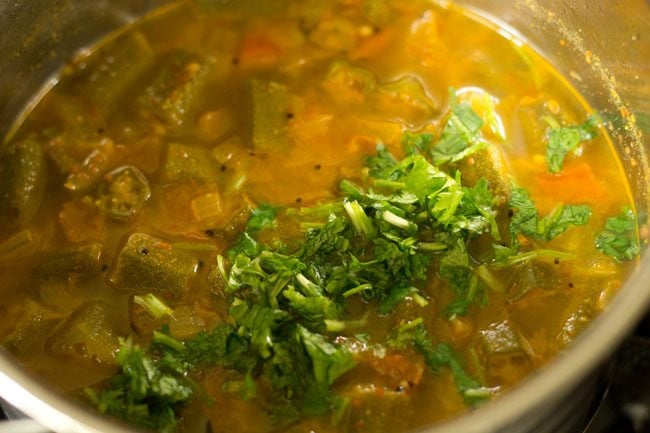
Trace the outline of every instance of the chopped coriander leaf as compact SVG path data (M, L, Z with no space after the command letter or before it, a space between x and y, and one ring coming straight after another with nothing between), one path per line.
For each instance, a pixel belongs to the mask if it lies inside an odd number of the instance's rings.
M152 317L158 319L164 316L173 316L173 311L166 304L153 294L150 293L144 296L135 295L132 300L137 304L141 305Z
M570 152L575 150L581 142L587 141L596 137L600 120L596 114L591 114L584 123L579 125L562 127L552 118L547 119L553 128L549 134L549 138L546 150L546 159L549 172L553 173L557 173L561 171L565 157Z
M472 109L468 103L458 103L454 89L449 89L451 109L451 114L442 132L440 139L432 149L431 152L435 165L441 165L445 163L458 161L479 150L488 145L480 138L480 130L484 122Z
M618 261L632 260L639 255L640 249L638 238L636 232L637 221L634 213L629 207L625 207L622 211L620 215L608 219L603 230L596 239L596 247L602 252Z
M158 331L153 331L153 342L163 346L165 346L176 351L182 351L186 348L182 342L175 339L166 333Z
M391 178L396 175L392 172L397 164L396 160L388 150L385 145L381 143L377 145L376 154L377 155L369 157L366 161L366 165L370 170L371 175L376 178L386 178L389 180L395 180Z
M492 245L496 262L505 262L513 256L517 254L517 248L510 248L506 246L494 243Z
M326 224L320 227L308 231L305 240L297 254L304 260L312 260L318 257L325 257L337 251L346 251L348 242L344 235L344 231L349 230L348 224L346 219L332 216Z
M560 259L561 260L572 260L576 258L575 254L563 251L544 249L538 249L530 251L518 253L512 249L495 244L493 246L495 253L495 264L491 266L497 269L524 263L535 260L541 260L552 261Z
M109 386L105 389L98 391L86 388L86 394L101 412L115 416L137 426L161 432L170 433L176 429L176 412L180 405L189 401L193 396L194 392L189 382L181 375L173 371L169 371L129 340L120 340L120 348L115 358L120 368L120 372L111 379Z
M566 231L569 227L586 224L590 217L592 212L591 208L585 205L569 205L559 206L549 215L541 219L539 218L538 210L525 189L518 187L514 187L512 191L512 196L510 200L510 205L513 211L513 216L510 225L510 233L514 243L516 246L516 235L521 234L540 240L549 241Z
M430 150L433 143L433 135L429 133L423 133L417 134L409 132L405 132L402 137L402 146L404 150L407 155L425 154Z
M287 299L290 310L311 324L311 327L317 328L322 324L326 324L326 320L335 320L341 317L342 312L338 304L328 297L320 295L311 296L305 295L291 286L282 292L283 297Z
M469 309L473 302L465 297L456 297L446 306L443 312L443 316L447 318L452 318L456 316L462 316L467 315Z
M390 224L394 225L396 227L403 229L407 229L412 225L408 220L397 215L388 210L382 211L382 219Z
M301 413L316 415L321 415L327 412L334 404L335 396L330 387L340 376L355 366L351 353L345 348L329 342L322 335L313 333L299 325L288 329L278 340L274 347L273 356L264 364L264 373L269 379L276 393L274 398L273 411L280 411L274 415L286 422Z
M439 170L428 161L422 155L416 155L403 160L395 167L396 179L404 182L406 190L416 196L421 204L425 203L430 196L434 196L442 191L447 187L453 184L453 180L447 175Z
M385 315L388 314L396 308L402 301L408 297L410 297L414 299L419 306L426 306L428 303L419 293L418 289L414 287L395 288L383 299L379 306L378 310L379 314Z
M477 380L470 376L464 368L462 363L449 345L445 343L434 345L425 326L421 317L409 322L404 323L396 329L386 343L390 347L398 349L403 349L412 344L424 357L425 363L433 372L437 372L443 367L449 367L459 392L467 404L476 404L490 396L483 393L474 391L484 389Z
M514 242L518 233L534 237L537 236L539 220L538 211L534 203L525 189L521 188L513 187L510 202L510 206L513 212L512 219L510 223L510 232Z
M269 228L273 226L275 222L275 218L278 210L278 208L267 204L263 204L251 211L251 215L246 226L246 232L253 234L263 229Z
M348 216L352 222L358 234L368 237L372 236L374 232L374 228L371 221L365 213L364 209L362 208L356 200L351 201L344 201L343 205L346 212Z
M240 325L241 329L238 333L245 336L259 353L263 359L267 359L271 357L274 338L272 336L278 329L282 325L290 320L289 314L285 311L261 306L256 304L250 308L233 315L233 317Z
M544 240L550 240L556 237L568 229L571 225L582 225L586 224L591 215L592 211L590 207L583 205L567 205L557 207L551 214L541 220L538 228L538 232Z
M247 232L243 232L240 236L236 244L227 250L227 255L232 258L237 256L238 254L242 254L248 257L253 257L261 251L261 247L257 241Z
M456 239L452 244L449 249L444 252L440 257L439 262L439 274L443 277L448 279L453 290L457 293L464 293L469 285L469 281L471 274L469 255L464 242L462 239Z
M335 380L355 365L352 355L348 350L343 347L337 347L327 341L322 335L309 332L307 329L299 326L298 331L304 346L311 359L315 381L319 383L333 384Z
M484 263L476 268L475 273L476 275L488 288L497 293L505 293L505 288L501 282L493 275Z
M257 241L251 236L264 229L271 228L275 225L275 220L278 208L267 204L264 204L252 210L246 225L245 231L240 235L237 241L228 251L228 256L232 258L238 254L242 253L249 257L253 257L261 251L261 247Z

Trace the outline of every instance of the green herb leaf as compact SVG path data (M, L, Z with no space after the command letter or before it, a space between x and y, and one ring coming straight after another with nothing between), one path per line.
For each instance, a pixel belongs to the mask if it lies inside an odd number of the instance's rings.
M620 262L633 259L639 255L640 249L638 238L636 232L636 216L629 207L625 207L622 211L620 215L608 219L606 223L603 232L596 238L596 247L605 254Z
M302 327L298 327L298 332L302 340L304 346L311 359L312 367L315 380L319 383L333 384L336 379L356 365L351 353L343 347L337 347L326 341L322 335L313 333Z
M540 237L545 240L550 240L556 237L568 229L571 225L585 225L588 221L592 213L591 207L584 205L567 205L556 208L553 213L543 219L539 222L538 231Z
M153 317L157 319L166 316L172 316L173 312L166 304L153 294L149 293L144 296L135 295L133 299L134 302L140 305Z
M405 299L410 296L415 298L419 296L419 303L423 303L422 306L426 305L426 300L420 296L418 288L412 287L403 287L394 289L388 293L388 294L382 301L379 305L378 311L380 315L384 315L388 314L392 311Z
M444 128L439 141L436 144L431 151L435 165L441 165L445 163L458 161L475 152L483 148L487 145L480 137L480 130L484 123L482 119L474 112L469 104L463 103L459 104L454 90L450 89L450 97L452 112Z
M583 124L573 126L557 127L552 129L549 134L549 139L546 150L546 159L549 172L553 173L557 173L561 171L565 157L570 152L575 150L581 142L587 141L596 137L600 120L596 114L591 114Z
M120 372L112 378L109 388L98 393L87 387L86 393L90 400L97 406L100 411L123 419L130 423L145 428L162 432L173 432L176 427L175 413L179 406L192 398L194 393L189 383L181 376L172 371L167 371L157 362L129 340L120 340L120 348L116 357L117 362L120 367Z
M272 355L272 351L274 340L273 335L279 327L290 320L289 314L282 310L273 309L256 304L241 313L233 315L233 316L243 329L243 331L249 338L252 346L257 350L262 358L267 359Z
M425 133L415 134L407 131L403 134L402 139L402 145L407 155L426 154L430 149L433 143L433 135L429 133Z
M555 211L542 219L539 218L538 210L525 189L517 187L513 187L510 205L513 211L513 216L510 225L510 233L514 243L516 244L516 235L521 234L540 240L549 241L561 234L573 225L583 225L587 223L591 215L592 211L590 207L583 205L567 205L557 207Z
M278 208L267 204L263 204L251 211L251 215L246 226L246 232L253 234L263 229L270 228L275 224L275 220Z
M449 367L459 392L463 397L467 404L474 404L484 400L486 396L481 393L472 393L471 391L483 388L480 383L469 375L464 368L462 363L449 345L444 342L434 346L422 318L419 318L412 321L407 322L398 327L393 333L387 342L387 346L399 349L403 349L411 344L424 356L425 363L433 372L437 372L443 367Z

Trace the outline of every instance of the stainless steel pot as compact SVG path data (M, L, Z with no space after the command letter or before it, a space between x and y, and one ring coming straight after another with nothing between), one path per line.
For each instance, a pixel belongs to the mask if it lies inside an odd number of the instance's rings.
M650 170L647 157L650 150L650 2L642 0L457 0L462 4L477 11L484 17L501 25L511 37L525 41L538 49L578 88L589 103L612 119L610 130L631 184L643 232L647 234L648 201L650 196ZM609 307L566 351L506 395L473 412L427 430L432 433L543 432L575 431L591 400L583 398L596 384L599 373L625 336L648 310L650 303L650 261L646 241L641 262ZM29 106L34 97L54 83L55 72L80 49L169 1L163 0L25 0L20 2L0 1L0 116L0 136L10 134L10 126ZM128 428L96 415L49 390L11 360L10 356L0 353L0 396L39 422L57 432L128 432Z

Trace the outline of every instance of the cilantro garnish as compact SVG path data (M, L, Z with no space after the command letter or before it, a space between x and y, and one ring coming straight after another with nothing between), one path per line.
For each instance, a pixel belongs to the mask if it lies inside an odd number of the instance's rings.
M546 119L552 127L549 134L549 138L546 150L546 159L549 172L553 173L557 173L561 171L565 157L570 152L575 150L581 142L587 141L596 137L600 120L598 116L594 114L589 116L583 124L571 126L560 126L555 119L548 117Z
M636 216L629 207L625 207L622 211L620 215L607 219L603 232L597 238L595 242L597 248L605 254L620 262L627 260L631 260L639 255L640 249L638 238L636 234Z
M194 392L189 381L172 370L166 368L135 345L129 340L120 340L121 347L116 356L116 360L121 369L120 373L112 378L109 389L98 392L86 387L86 394L102 413L106 413L121 418L130 423L137 426L165 433L174 431L177 425L176 416L176 410L184 403L189 401L193 396Z
M454 352L450 345L443 343L434 345L425 326L421 317L414 320L404 323L395 330L387 342L387 346L399 349L403 349L411 345L424 356L425 365L435 372L446 366L450 369L459 392L467 404L475 404L489 397L492 390L484 387L465 370L463 364Z
M558 206L550 215L540 218L536 206L525 189L518 187L513 187L510 203L513 213L512 219L510 223L510 233L514 243L516 244L517 235L521 234L527 236L540 240L549 241L558 236L572 226L577 225L583 225L587 223L592 212L591 208L585 205L570 205Z
M466 103L459 103L453 88L448 91L450 96L451 114L447 123L442 132L440 139L431 150L431 152L435 165L440 165L445 163L458 161L480 150L488 145L481 137L479 132L484 122L472 109L470 105Z
M251 211L251 215L246 225L246 232L252 234L253 234L263 229L271 227L275 224L275 218L279 208L267 204L263 204Z

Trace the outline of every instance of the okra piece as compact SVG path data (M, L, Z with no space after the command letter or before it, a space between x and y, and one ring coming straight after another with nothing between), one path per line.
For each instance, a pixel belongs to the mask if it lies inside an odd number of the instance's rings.
M479 334L479 338L484 352L488 355L495 355L519 352L522 350L518 335L512 328L508 322L503 322L491 324L488 328L480 331Z
M129 237L126 244L117 257L108 278L108 283L118 290L139 293L150 292L164 299L177 299L187 291L198 267L198 260L191 254L166 242L142 233L135 233Z
M37 212L41 203L46 182L46 163L41 145L33 139L29 138L15 144L11 145L0 154L0 223L12 226L28 222Z
M114 110L119 99L133 85L151 68L154 58L154 54L145 36L140 33L129 33L110 45L110 54L102 53L100 60L92 69L82 86L84 93L97 109L105 115Z
M405 76L395 81L383 84L378 89L380 94L388 98L393 104L407 108L415 109L427 116L431 116L438 109L427 93L419 80L412 76Z
M66 358L80 358L103 364L115 364L114 354L118 348L118 338L111 324L115 321L109 315L110 308L106 303L99 301L88 301L77 308L62 326L58 328L46 342L45 349L49 355Z
M78 125L74 123L66 124L65 130L55 132L51 131L52 135L46 145L46 150L50 158L54 162L60 173L67 175L72 174L80 170L85 160L93 151L102 146L101 141L108 138L99 135L90 125L83 123ZM65 118L74 116L74 112L70 114L63 114L60 116Z
M596 313L594 310L593 305L589 302L583 302L575 311L570 314L564 323L561 330L556 337L556 341L563 345L567 345L573 341L577 336L591 321Z
M409 413L413 411L411 399L411 395L406 388L402 391L397 391L386 389L379 393L377 392L375 387L371 386L358 385L350 391L343 391L343 396L351 399L359 409L350 412L349 426L355 426L362 425L368 431L382 431L390 420L394 428L398 428L395 424L395 416L390 414L401 413L400 417L402 429L406 428L406 423Z
M147 88L140 101L144 106L151 109L158 116L171 126L178 127L195 114L203 97L203 93L209 80L215 62L214 58L201 56L182 50L178 50L171 54L165 59L152 83Z
M115 147L111 139L104 137L94 142L94 146L80 164L75 165L68 176L63 186L72 191L86 191L97 183L108 169L115 154Z
M287 121L287 115L290 111L288 94L286 86L280 83L269 81L263 81L256 79L252 79L250 83L250 89L252 98L253 120L253 135L252 139L255 151L264 152L280 152L286 150L288 145L286 133Z
M47 280L65 281L74 275L89 275L98 272L100 268L100 260L102 247L98 242L83 246L68 248L58 252L47 258L36 268L35 273L40 279Z
M109 218L119 221L128 221L140 212L150 197L151 193L148 182L144 175L136 168L132 166L123 166L106 175L103 182L98 188L96 192L94 201L98 208Z
M163 180L169 183L193 180L201 182L210 183L215 182L217 173L217 167L215 162L207 150L186 145L173 143L168 146L167 158L163 170Z
M330 67L323 85L325 88L338 102L346 104L362 104L366 99L375 89L377 85L377 80L374 74L368 70L353 66L346 62L340 61L333 63Z
M480 150L473 154L471 158L466 158L458 162L456 165L461 171L463 175L463 183L469 185L473 185L480 179L486 179L495 197L497 205L502 205L508 202L510 198L512 190L512 176L506 164L505 159L497 146L492 143L485 148Z
M31 299L27 299L22 317L18 321L13 331L3 340L1 346L20 358L42 345L61 318L58 314L46 308L39 303Z

